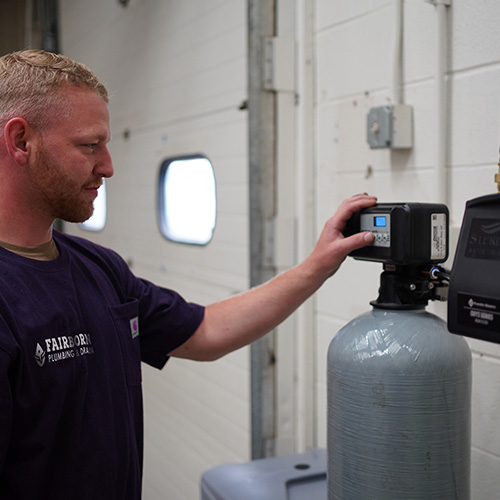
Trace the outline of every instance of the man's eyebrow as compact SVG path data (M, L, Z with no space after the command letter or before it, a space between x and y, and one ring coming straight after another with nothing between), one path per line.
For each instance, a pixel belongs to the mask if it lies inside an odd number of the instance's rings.
M111 139L111 133L104 132L98 131L89 131L81 134L81 138L85 140L96 140L99 142L109 142Z

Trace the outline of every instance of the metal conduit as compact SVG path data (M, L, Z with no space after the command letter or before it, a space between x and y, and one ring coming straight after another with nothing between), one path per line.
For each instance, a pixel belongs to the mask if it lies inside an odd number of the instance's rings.
M275 0L248 0L247 7L248 21L248 93L249 181L250 251L250 285L254 287L267 281L275 275L274 254L274 222L276 211L276 98L274 93L264 89L263 65L265 39L275 35ZM275 347L275 332L271 333L251 345L251 409L252 459L267 457L275 454Z

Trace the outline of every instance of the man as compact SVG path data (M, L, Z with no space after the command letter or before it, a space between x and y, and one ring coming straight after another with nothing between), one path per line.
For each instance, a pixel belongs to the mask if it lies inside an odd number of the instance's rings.
M78 223L90 217L101 180L114 175L107 144L110 138L107 90L86 67L63 56L31 50L0 57L0 499L121 499L140 499L141 489L143 430L140 360L161 369L170 356L210 361L252 342L273 329L334 274L349 252L372 242L373 234L364 233L345 238L340 233L352 213L375 203L376 199L363 193L345 201L327 223L313 251L303 263L263 285L238 296L205 307L185 302L178 294L134 277L123 260L111 251L84 240L52 231L55 218Z

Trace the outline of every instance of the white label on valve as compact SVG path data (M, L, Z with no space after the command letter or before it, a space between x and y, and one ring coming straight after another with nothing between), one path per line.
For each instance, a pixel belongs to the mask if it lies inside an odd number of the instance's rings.
M446 258L447 251L446 214L442 213L435 214L431 214L431 260L437 260Z

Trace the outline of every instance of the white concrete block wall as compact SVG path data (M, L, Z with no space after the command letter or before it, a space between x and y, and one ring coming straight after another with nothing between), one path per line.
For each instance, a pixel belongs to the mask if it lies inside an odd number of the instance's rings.
M391 96L393 25L393 1L363 1L355 2L318 0L316 4L317 82L317 224L318 230L333 208L345 197L357 192L366 191L376 194L381 201L436 201L433 184L436 144L436 122L433 75L436 50L436 15L434 6L423 0L405 0L404 5L404 100L414 108L414 148L408 152L371 151L366 143L364 118L369 107L389 102ZM453 0L448 10L449 54L447 82L449 114L447 144L448 150L447 169L451 217L455 234L460 225L466 200L497 191L493 182L500 141L500 35L495 25L500 15L500 4L494 0L475 2ZM472 499L489 500L497 497L500 490L500 445L496 437L500 413L499 370L500 346L479 341L470 341L473 354ZM318 444L326 445L325 419L326 397L326 350L333 335L349 319L370 307L367 302L377 296L379 269L373 269L374 264L353 262L347 262L336 277L319 292L316 303L317 347ZM442 316L446 309L432 307Z

